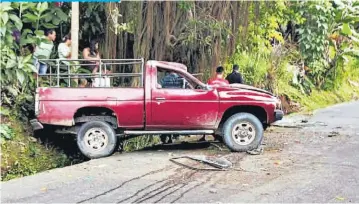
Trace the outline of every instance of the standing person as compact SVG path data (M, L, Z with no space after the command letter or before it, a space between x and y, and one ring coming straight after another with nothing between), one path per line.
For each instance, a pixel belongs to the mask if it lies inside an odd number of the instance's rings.
M233 69L232 73L227 76L226 79L227 80L228 80L230 84L237 83L243 84L244 83L243 80L241 73L239 71L239 67L236 63L234 66L233 64Z
M209 85L220 86L226 86L230 83L225 79L224 78L224 68L221 66L220 66L216 68L216 74L215 78L210 79L208 82Z
M56 38L56 34L55 30L51 29L45 31L46 41L47 42L41 42L39 46L36 47L33 56L34 65L37 67L39 75L43 75L46 74L47 70L48 67L46 63L42 62L41 62L38 60L45 59L50 59L50 56L52 52L52 50L54 46L53 42L54 42Z
M62 39L62 43L59 44L58 49L58 55L59 59L71 59L71 35L69 34L70 35L65 35ZM64 64L69 65L69 62L67 61L63 61Z

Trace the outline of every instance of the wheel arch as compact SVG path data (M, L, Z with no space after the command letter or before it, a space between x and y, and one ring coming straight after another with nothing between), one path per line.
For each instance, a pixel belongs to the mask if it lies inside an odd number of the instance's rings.
M88 106L84 107L82 107L78 109L77 110L74 114L73 118L75 124L88 122L91 121L97 120L106 122L110 123L113 128L115 129L119 126L118 121L118 116L114 110L110 108L106 107Z

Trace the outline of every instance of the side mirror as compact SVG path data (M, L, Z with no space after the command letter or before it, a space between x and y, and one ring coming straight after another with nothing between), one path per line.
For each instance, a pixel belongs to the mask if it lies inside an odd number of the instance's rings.
M207 90L211 90L211 86L207 84L206 83L204 89Z

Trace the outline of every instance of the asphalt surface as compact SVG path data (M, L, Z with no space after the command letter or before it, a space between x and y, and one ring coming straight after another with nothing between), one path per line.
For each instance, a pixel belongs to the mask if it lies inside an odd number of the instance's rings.
M260 155L250 155L243 153L231 153L205 143L176 145L132 153L116 154L107 158L95 160L72 166L43 172L38 174L1 183L1 202L32 203L36 202L49 203L100 203L144 202L148 203L199 202L312 202L359 202L359 101L350 103L342 104L317 111L314 115L304 120L302 116L296 116L283 120L281 124L290 123L301 127L283 128L275 127L268 130L265 134L264 153ZM192 170L172 163L168 160L173 156L190 155L203 155L224 156L235 165L234 169L226 171L212 171ZM198 164L189 163L192 167Z

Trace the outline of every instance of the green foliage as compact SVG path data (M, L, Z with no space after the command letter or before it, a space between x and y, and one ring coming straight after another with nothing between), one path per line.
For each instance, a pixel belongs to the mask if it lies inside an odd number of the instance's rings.
M106 15L106 7L105 9L106 4L100 3L82 3L80 7L80 13L83 15L80 15L80 27L79 38L87 42L94 38L102 38L105 36L106 22L107 22Z
M10 107L14 107L15 112L23 112L22 117L26 117L30 110L27 107L33 102L33 94L35 85L35 81L33 73L37 72L36 68L33 63L32 55L26 47L27 46L38 45L42 42L45 42L45 38L43 28L55 28L62 22L67 20L68 16L60 9L46 2L41 3L2 3L0 9L0 22L1 28L0 37L1 67L2 67L0 76L1 88L1 103Z
M260 3L261 7L266 6L266 9L260 10L259 16L253 5L250 9L251 14L246 38L241 37L241 41L237 46L237 52L228 59L226 66L227 73L231 72L232 64L238 64L243 75L246 83L278 93L282 95L287 95L293 101L298 102L306 108L311 109L352 99L355 94L355 86L348 85L349 81L359 81L357 65L358 54L357 33L359 2L343 1L334 2L328 1L277 1L267 5ZM292 30L286 30L289 21L299 37L298 45ZM344 93L345 88L349 94Z
M245 51L241 52L238 52L232 56L230 60L230 64L237 64L239 65L241 74L242 74L246 84L252 85L258 87L264 88L265 80L266 82L266 76L270 63L268 60L268 55L258 52L253 53L249 53ZM228 64L226 67L226 73L229 73L228 74L232 71L232 67Z
M260 9L259 14L256 10L256 5L252 4L250 8L250 16L249 23L248 27L241 27L239 32L244 32L244 30L247 30L247 36L241 35L237 47L238 51L246 50L251 52L255 52L260 50L266 46L265 51L271 48L270 41L274 40L280 43L284 43L284 37L280 31L282 30L281 25L285 25L288 18L287 15L287 7L283 1L274 1L269 5L264 1L262 2L255 2L263 9Z
M359 21L359 11L358 2L344 1L312 1L303 1L295 8L304 16L305 20L298 32L300 36L300 49L305 63L311 71L309 74L310 78L314 81L317 86L331 87L324 83L330 83L335 77L335 73L337 69L342 69L348 61L347 57L350 56L357 55L358 51L353 48L352 44L358 44L358 35L354 28L354 27Z
M56 28L59 26L61 22L65 21L68 19L68 15L64 13L61 9L52 5L47 2L42 2L44 3L14 3L13 2L12 7L16 9L20 12L20 16L18 17L22 18L22 22L26 23L30 23L32 28L35 28L35 30L39 30L43 28L51 29Z
M123 146L123 150L129 152L142 149L146 147L148 147L152 145L159 144L160 142L160 141L159 137L153 136L149 135L151 136L142 136L133 138L126 140L124 140Z
M30 175L37 172L65 165L68 160L64 155L54 150L50 150L31 139L30 134L21 128L25 126L17 120L27 121L34 109L33 102L33 95L35 86L33 74L37 72L32 60L32 55L28 47L33 45L37 45L45 39L43 28L55 28L62 22L67 20L68 16L60 9L46 2L40 3L6 3L1 3L0 12L0 33L1 71L0 75L1 91L1 110L2 122L0 131L1 133L1 147L2 151L1 160L1 174L2 180L8 180L16 177ZM10 109L4 107L11 107L11 113Z
M300 35L300 47L304 60L309 64L316 61L320 59L326 58L326 49L329 44L328 37L328 30L330 22L333 17L333 9L329 1L302 1L299 5L298 11L305 19L304 23L298 31Z
M0 131L1 139L11 140L14 136L14 133L10 127L6 124L0 124Z
M23 129L24 124L16 119L13 115L9 117L1 117L6 124L1 124L1 153L1 180L4 181L19 177L26 176L39 172L50 169L64 166L69 164L70 162L66 155L52 148L46 147L38 143L35 138L33 138L29 132ZM3 137L3 132L6 132L8 138Z

